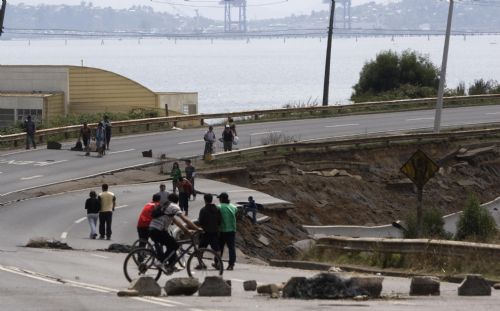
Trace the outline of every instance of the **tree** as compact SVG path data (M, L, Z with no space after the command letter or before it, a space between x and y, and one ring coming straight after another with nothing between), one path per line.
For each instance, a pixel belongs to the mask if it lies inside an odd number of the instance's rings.
M400 55L390 50L381 52L377 55L375 60L365 63L361 71L358 83L353 87L354 91L351 97L352 101L360 101L384 99L414 98L432 96L436 95L439 82L438 73L438 69L428 58L414 51L406 50Z
M495 236L497 232L496 223L494 219L487 209L481 206L477 197L473 195L469 195L466 206L457 223L456 239L461 240L469 239L474 240L482 241L484 242Z

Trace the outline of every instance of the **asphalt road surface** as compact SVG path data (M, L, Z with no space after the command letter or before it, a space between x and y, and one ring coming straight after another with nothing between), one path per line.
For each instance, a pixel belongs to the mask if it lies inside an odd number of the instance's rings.
M122 168L154 162L154 159L142 157L141 151L152 149L154 157L164 153L169 157L175 158L199 155L203 152L204 144L202 138L206 129L199 128L112 138L111 149L105 157L101 158L84 156L83 152L72 152L65 150L47 150L43 149L23 151L3 152L0 156L0 197L16 191L93 175ZM262 138L272 133L281 133L301 140L358 135L427 128L433 128L434 110L361 115L319 119L309 119L236 125L240 141L238 148L260 145ZM444 109L441 125L446 126L497 122L500 114L500 106L483 106L462 108ZM215 131L217 136L221 135L222 128L218 127Z
M156 297L117 298L116 292L129 286L122 273L122 265L125 255L100 251L111 243L132 241L136 239L135 226L139 211L158 188L157 182L149 184L116 186L109 189L116 194L119 206L113 217L113 232L112 241L88 239L89 228L84 217L83 201L87 198L89 189L23 201L0 208L0 310L162 310L169 309L195 311L204 310L330 310L335 307L344 310L464 310L495 310L500 303L500 291L493 292L493 297L457 297L457 284L441 283L441 297L408 297L410 280L405 278L385 278L383 288L384 299L357 302L352 300L311 300L273 299L243 290L242 282L246 280L255 280L260 284L284 282L293 276L312 276L319 272L243 264L243 255L239 252L235 271L225 271L224 278L232 280L232 297ZM283 202L252 190L200 179L197 184L200 191L216 193L227 191L232 201L240 201L252 194L258 202L265 204ZM42 236L60 239L77 249L69 251L36 249L23 247L28 239ZM195 219L202 204L199 199L191 202L190 216ZM188 276L184 270L173 274L178 277ZM158 283L163 286L167 278L163 276Z

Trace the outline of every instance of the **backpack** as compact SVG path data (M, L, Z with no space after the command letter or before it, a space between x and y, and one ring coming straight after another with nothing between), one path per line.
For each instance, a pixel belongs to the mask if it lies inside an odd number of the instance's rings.
M160 217L164 215L163 207L160 205L156 205L158 206L155 206L151 213L152 218L156 218Z

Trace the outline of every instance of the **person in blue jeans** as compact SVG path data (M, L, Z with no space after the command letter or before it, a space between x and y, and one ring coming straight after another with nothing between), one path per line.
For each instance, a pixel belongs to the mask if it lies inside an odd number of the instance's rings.
M221 214L222 220L220 227L220 233L219 244L221 255L222 256L225 244L227 246L229 254L229 259L228 266L225 270L229 271L233 270L235 265L236 257L235 237L236 231L236 221L237 207L230 203L228 195L225 191L218 196L220 204L218 206Z

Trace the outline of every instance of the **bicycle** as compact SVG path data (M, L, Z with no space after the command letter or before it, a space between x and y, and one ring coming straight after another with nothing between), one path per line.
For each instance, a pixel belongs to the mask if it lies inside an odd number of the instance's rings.
M141 248L133 249L126 257L124 261L123 268L125 278L130 282L135 278L142 276L149 276L157 280L161 277L161 274L170 275L177 271L176 264L180 264L185 255L189 255L185 265L186 270L189 277L221 276L223 273L223 264L220 255L216 252L210 249L202 248L198 248L197 241L200 233L198 231L188 239L178 241L179 246L188 245L187 248L179 247L180 253L174 262L168 264L168 260L172 255L168 256L162 263L159 259L155 250L148 248Z

